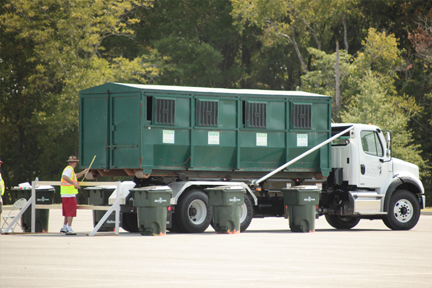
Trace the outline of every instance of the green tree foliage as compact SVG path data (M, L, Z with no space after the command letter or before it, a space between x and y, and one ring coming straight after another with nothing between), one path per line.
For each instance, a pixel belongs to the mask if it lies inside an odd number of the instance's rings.
M352 119L356 117L374 117L367 121L363 118L356 120L370 122L393 130L394 156L417 163L423 168L422 176L431 172L418 158L420 151L424 162L431 158L432 152L432 95L432 45L432 2L419 0L409 1L379 0L175 0L81 0L0 0L0 156L5 162L2 167L7 187L36 177L56 180L69 154L78 154L78 94L79 90L111 81L176 85L294 90L299 89L334 96L333 117L335 121ZM432 181L427 177L422 177L428 191L432 190ZM369 92L377 97L369 99L365 90ZM398 127L390 128L385 125L399 123ZM377 99L384 101L381 108Z
M414 96L417 104L423 108L423 113L412 119L410 128L416 132L414 136L417 142L422 146L424 159L432 159L432 76L432 9L429 14L425 16L417 18L415 22L417 26L408 32L408 39L411 45L407 48L409 52L407 56L407 66L402 75L400 83L403 92ZM432 181L430 177L422 178L426 191L430 192L427 198L428 205L432 207Z
M3 170L7 187L30 180L34 177L56 179L64 165L68 156L78 152L78 90L111 81L145 82L160 73L162 59L155 53L138 58L131 61L120 57L108 61L99 57L104 48L100 45L104 39L118 35L133 35L133 31L127 28L128 23L134 24L137 20L127 16L134 9L150 6L150 1L96 1L28 0L18 1L11 0L0 2L0 37L1 111L1 156L4 162Z
M246 59L242 60L241 47L248 49L254 48L248 43L244 43L245 39L239 34L236 27L232 25L233 20L230 14L232 8L227 0L193 1L181 1L161 0L155 2L151 9L141 9L134 14L141 22L129 26L137 32L133 42L111 42L107 46L107 53L118 50L128 51L127 56L132 57L148 54L152 49L156 49L163 55L169 58L165 63L163 76L156 80L158 84L218 87L237 87L243 78Z
M316 93L324 95L335 95L336 85L335 69L337 56L338 58L339 56L338 67L340 74L340 87L343 100L347 101L348 97L344 91L349 89L346 87L352 87L353 77L356 67L352 62L353 57L344 50L341 50L338 57L337 53L329 54L314 48L309 48L309 52L311 55L311 71L302 76L302 84L301 88L302 90ZM337 105L335 105L335 97L333 97L332 114L333 121L339 120L338 116L339 110L336 109Z
M392 155L396 157L418 165L422 176L428 176L429 174L425 168L427 168L427 163L421 156L420 146L413 141L412 132L408 127L408 123L411 117L418 112L404 108L413 105L411 98L393 97L389 97L387 92L379 80L371 70L365 72L364 78L358 79L359 94L355 96L353 101L348 105L347 110L341 113L342 121L348 123L372 123L383 129L392 131Z

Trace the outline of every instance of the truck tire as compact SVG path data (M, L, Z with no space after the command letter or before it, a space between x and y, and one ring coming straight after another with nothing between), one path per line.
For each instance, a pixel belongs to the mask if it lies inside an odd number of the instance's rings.
M138 225L137 214L135 213L122 213L122 219L121 226L125 231L132 232L139 232Z
M205 231L208 227L212 219L212 210L208 203L208 196L203 192L199 190L190 190L181 196L178 202L176 207L175 218L175 222L180 232L187 233L201 233Z
M243 232L248 228L252 220L253 216L253 201L250 196L246 194L245 196L244 203L241 207L240 226L240 231Z
M419 202L415 195L407 190L396 190L392 196L390 200L388 209L387 214L383 219L384 224L389 228L393 230L409 230L413 228L417 223L419 219L420 215L420 207Z
M350 229L354 227L359 223L360 219L361 218L346 217L335 215L325 215L326 221L327 219L328 224L337 229Z

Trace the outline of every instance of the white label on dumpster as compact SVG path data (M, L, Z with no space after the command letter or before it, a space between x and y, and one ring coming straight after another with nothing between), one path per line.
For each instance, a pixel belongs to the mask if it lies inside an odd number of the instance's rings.
M162 199L161 196L159 199L155 199L154 202L159 203L163 203L168 201L166 199Z
M310 195L308 198L304 198L304 201L309 202L315 201L315 199L310 197Z
M307 147L308 145L308 134L297 134L297 147Z
M174 142L175 136L175 131L173 130L163 130L163 143L176 143Z
M235 197L231 199L229 199L229 202L235 202L233 203L238 202L242 200Z
M211 145L217 145L221 144L219 142L220 136L219 131L208 131L208 144Z
M267 146L267 133L256 133L256 146Z
M37 201L43 202L47 202L48 201L49 203L49 199L44 197L43 195L41 198L37 198Z

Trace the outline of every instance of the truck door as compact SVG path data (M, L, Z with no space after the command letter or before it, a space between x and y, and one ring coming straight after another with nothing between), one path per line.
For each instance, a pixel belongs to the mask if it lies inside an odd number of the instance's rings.
M140 168L141 156L140 148L141 132L141 93L124 93L114 94L114 93L110 95L110 114L111 118L110 125L110 143L109 147L110 155L109 160L111 169L132 168Z
M359 157L360 169L359 186L361 187L380 188L388 178L390 171L390 163L385 155L384 139L381 133L375 130L363 130L360 132L361 142L361 149L359 149Z

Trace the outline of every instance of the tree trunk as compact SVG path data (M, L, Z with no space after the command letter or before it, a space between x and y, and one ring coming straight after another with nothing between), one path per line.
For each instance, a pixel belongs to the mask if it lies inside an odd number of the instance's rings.
M348 45L347 32L347 28L345 15L343 15L342 20L343 27L344 31L344 43L346 52L348 53L349 43Z
M339 46L337 41L336 43L336 47L335 76L335 103L333 111L333 116L336 121L338 114L338 113L341 107L341 103L340 86L340 78L339 59Z

